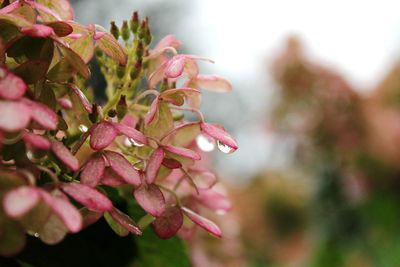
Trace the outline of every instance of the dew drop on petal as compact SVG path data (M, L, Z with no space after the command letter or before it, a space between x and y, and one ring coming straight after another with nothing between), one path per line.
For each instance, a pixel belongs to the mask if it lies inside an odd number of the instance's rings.
M35 157L33 157L33 153L31 151L27 151L26 155L29 160L31 160Z
M40 234L39 236L39 233L35 232L33 235L34 237L39 238Z
M210 152L214 150L215 148L215 141L209 137L201 134L196 137L196 141L197 145L202 151L206 152Z
M131 138L129 138L129 140L133 146L139 147L143 147L144 145L144 144L137 141Z
M80 124L78 127L81 132L83 132L83 133L88 131L88 127L86 125Z
M217 145L219 150L224 153L227 154L233 153L235 150L235 149L219 141L217 141Z
M123 142L124 146L128 147L132 147L132 142L128 139L130 138L125 138Z

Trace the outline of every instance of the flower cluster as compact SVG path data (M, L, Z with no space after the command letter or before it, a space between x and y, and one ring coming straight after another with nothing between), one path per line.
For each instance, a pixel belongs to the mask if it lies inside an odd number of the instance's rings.
M177 54L177 50L181 44L173 35L165 36L152 50L149 46L152 40L148 19L140 20L137 12L119 28L112 22L110 33L97 24L85 26L73 21L73 11L68 1L17 0L3 3L0 12L0 141L0 255L13 255L24 247L25 233L36 236L47 244L59 243L67 233L76 233L103 217L117 234L122 236L132 233L139 236L145 227L151 224L159 238L169 238L178 233L187 238L197 225L216 236L222 236L217 225L199 214L201 206L218 212L230 210L230 204L226 197L212 188L217 182L216 176L201 163L207 155L202 151L210 151L217 147L226 154L237 150L237 142L219 125L206 122L199 109L202 89L224 92L231 91L230 82L218 76L199 74L198 61L208 59L192 55ZM95 55L107 83L106 93L109 100L102 106L93 101L94 93L86 84L90 76L89 62ZM109 193L109 188L116 190L124 197L135 200L147 214L141 218L133 218L117 207ZM185 121L185 112L193 112L199 119L191 121Z

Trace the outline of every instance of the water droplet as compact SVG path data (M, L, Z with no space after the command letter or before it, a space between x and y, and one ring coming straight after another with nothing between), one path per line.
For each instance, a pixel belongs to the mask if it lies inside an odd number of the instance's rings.
M217 141L217 145L219 150L224 153L228 154L233 153L236 149L233 148L219 141Z
M27 151L26 155L30 161L31 160L35 157L33 157L33 153L31 151Z
M202 151L206 152L210 152L214 150L215 148L215 141L211 138L201 134L196 137L196 141L197 145Z
M87 132L88 131L88 127L86 125L80 124L78 127L81 132Z
M125 138L123 142L123 144L127 147L132 147L132 144L130 140L128 139L130 138Z
M131 138L129 138L129 140L132 144L133 145L137 147L143 147L144 145L144 144L137 141Z
M34 237L39 238L40 234L39 236L39 233L35 232L33 235Z

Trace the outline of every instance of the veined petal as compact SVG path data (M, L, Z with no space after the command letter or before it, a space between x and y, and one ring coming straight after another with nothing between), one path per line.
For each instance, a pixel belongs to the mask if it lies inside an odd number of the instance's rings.
M148 164L146 170L146 175L147 183L151 184L154 183L155 180L164 158L164 150L160 147L153 152L149 159Z
M113 208L113 210L109 212L113 219L126 229L132 233L136 235L140 235L143 233L142 232L138 225L126 214L115 208Z
M91 131L90 140L90 146L95 150L101 150L107 147L113 142L116 137L118 133L113 124L107 121L102 121L93 126L90 131Z
M146 136L145 136L139 131L134 128L128 126L120 123L113 123L113 125L118 132L128 137L129 138L131 138L137 142L141 144L147 144L148 142Z
M153 228L158 237L162 239L167 239L175 235L182 226L183 224L183 214L180 208L176 206L174 206L166 209L163 214L154 221L152 223Z
M25 103L31 107L32 113L31 115L33 120L46 129L53 130L57 129L58 117L56 113L51 109L47 106L41 103L32 101L30 100L24 99Z
M18 101L17 102L11 101L0 101L0 129L9 132L13 132L24 129L28 124L30 120L32 112L30 107L28 107L25 103Z
M202 131L204 132L215 139L228 146L235 150L238 148L237 142L223 129L215 125L208 123L201 123L200 126Z
M27 89L27 85L25 83L21 78L14 74L10 72L8 72L4 69L0 69L0 76L4 76L3 77L0 81L0 97L5 99L12 100L17 100L21 98L25 93Z
M134 190L134 196L140 206L147 212L153 216L158 217L165 211L165 199L162 192L161 191L157 185L153 184L145 185L147 184L142 184L141 186Z
M81 183L89 186L94 187L99 183L103 176L105 169L105 163L103 158L101 154L94 154L88 161L83 168L83 170L80 177L81 177Z
M150 109L148 113L145 116L144 121L146 125L150 124L154 119L156 117L159 101L159 97L157 96L153 101L151 105L150 104Z
M115 172L117 174L122 178L128 183L133 185L138 186L141 184L141 178L139 173L133 166L125 157L118 153L111 151L106 151L106 156L110 164L110 166Z
M165 70L165 76L169 78L175 78L179 77L183 73L185 65L186 60L186 56L182 55L177 55L173 57L167 62Z
M195 160L200 160L201 158L200 154L199 154L195 151L185 148L181 147L169 146L163 146L164 150L183 157Z
M43 149L41 150L46 150L50 149L51 145L50 141L44 137L39 135L34 134L29 132L25 132L22 138L24 141L26 143L36 148Z
M79 170L79 163L77 159L73 156L69 149L64 146L61 142L56 141L52 140L54 141L51 141L51 149L58 159L59 159L69 168L73 171L75 171Z
M189 209L185 207L182 207L182 210L187 217L196 224L210 233L217 237L221 237L222 233L219 227L213 222L206 218L205 218Z
M34 207L39 202L40 198L40 194L37 188L32 187L28 186L21 186L6 193L3 200L3 208L7 215L13 218L17 218L21 217Z
M63 183L61 186L62 190L65 192L77 201L90 209L97 211L111 211L113 207L112 203L106 196L90 186L78 183L73 182L71 183Z

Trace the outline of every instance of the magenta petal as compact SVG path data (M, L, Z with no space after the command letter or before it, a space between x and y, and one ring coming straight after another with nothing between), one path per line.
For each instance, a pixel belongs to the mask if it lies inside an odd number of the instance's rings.
M153 152L149 159L148 164L146 169L146 173L147 183L152 184L150 183L154 183L155 180L164 158L164 152L162 148L160 147Z
M174 206L166 209L164 213L154 221L152 223L153 228L158 237L162 239L167 239L175 235L182 226L183 224L183 215L181 209L178 207Z
M110 122L106 121L102 121L91 128L90 146L95 150L100 150L105 148L111 144L114 140L118 134L116 129L115 128Z
M105 169L105 163L103 158L101 154L94 154L88 161L83 168L83 170L80 177L81 179L81 183L89 186L94 187L99 183L103 176Z
M69 84L69 86L74 94L78 97L84 109L89 113L93 112L92 111L92 106L88 99L87 98L81 90L73 84Z
M26 91L27 87L24 81L19 77L14 74L3 69L0 69L0 76L4 76L0 81L0 97L5 99L14 100L20 99L24 94Z
M113 208L113 209L110 213L113 219L126 229L132 233L136 235L140 235L143 233L142 232L139 227L130 217L119 210L115 208Z
M165 211L165 199L161 191L157 185L153 184L148 185L144 184L138 188L134 190L134 196L140 206L147 212L153 216L158 217Z
M169 60L166 66L165 72L165 76L169 78L176 78L180 76L183 73L185 65L186 57L187 56L181 55L176 55Z
M36 24L29 27L25 27L21 28L21 32L29 36L36 37L47 37L53 34L54 34L54 32L53 28L50 27L45 25L40 24Z
M164 158L162 162L162 165L170 169L178 169L182 167L182 164L178 161L174 159L170 158Z
M57 128L58 118L57 114L51 109L47 106L41 103L28 100L28 101L25 102L31 107L32 111L32 119L34 120L40 125L45 128L50 130L54 130Z
M79 163L77 159L73 156L69 149L64 146L61 142L55 141L51 141L51 148L53 152L56 156L59 159L69 168L73 171L75 171L79 170Z
M164 146L164 150L183 157L195 160L200 160L201 158L200 154L192 150L186 148L171 146Z
M185 207L182 207L182 209L186 216L196 224L210 233L216 236L217 237L221 237L222 233L219 227L213 222L203 217L189 209Z
M13 132L24 129L28 124L30 120L31 116L31 110L28 106L21 102L0 101L0 129L9 132Z
M40 199L40 195L37 188L26 186L22 186L8 192L4 197L3 202L3 206L4 210L8 216L15 218L21 217L34 207L38 203Z
M201 130L210 136L235 150L238 148L237 142L223 129L220 128L212 124L208 123L201 123Z
M138 143L143 144L147 144L147 138L139 131L131 127L127 126L123 124L118 123L114 123L113 125L118 132L134 140Z
M38 135L29 132L25 132L22 138L24 141L26 143L33 147L38 148L43 150L47 150L50 149L51 145L50 141L42 136Z
M43 199L46 203L53 211L63 222L68 229L72 232L75 233L81 230L82 226L82 217L80 213L69 201L62 198L54 197L46 191L41 191L41 195Z
M125 159L125 157L118 153L110 151L106 151L106 156L109 162L111 167L115 172L117 174L122 178L128 183L133 185L138 186L141 184L141 178L139 173L128 160Z
M73 182L71 183L63 183L61 186L62 190L65 192L77 201L90 209L97 211L108 211L112 210L113 206L112 202L103 194L91 187L83 184Z
M149 112L145 115L144 121L146 125L150 124L155 118L157 112L159 101L159 97L157 96L153 101L150 107L150 108Z

